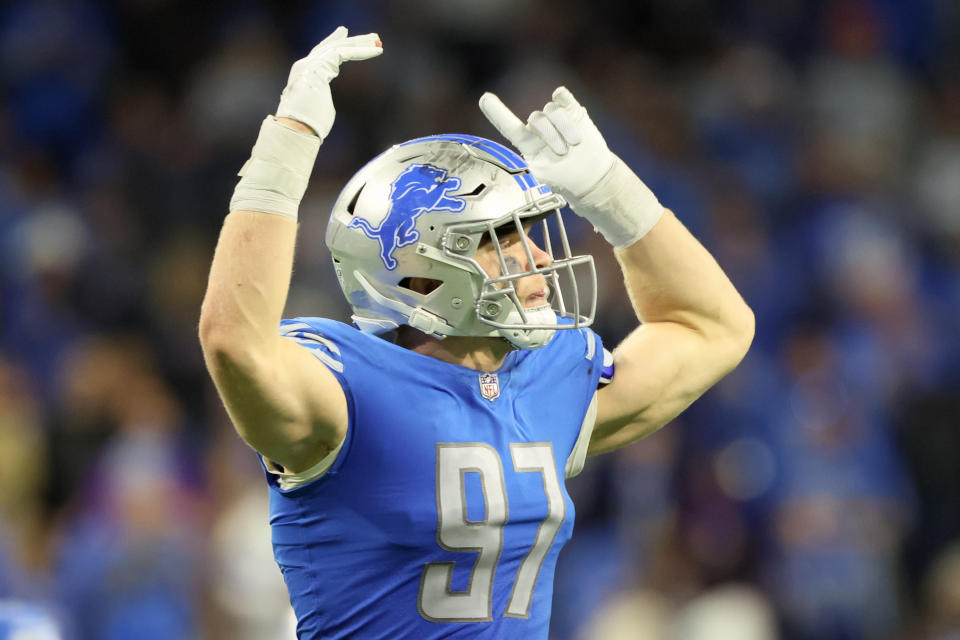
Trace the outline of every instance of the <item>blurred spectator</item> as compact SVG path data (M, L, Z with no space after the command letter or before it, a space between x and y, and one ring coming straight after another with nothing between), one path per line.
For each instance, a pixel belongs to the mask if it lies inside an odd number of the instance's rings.
M39 575L43 562L46 541L39 498L43 488L44 445L40 408L26 372L4 358L0 352L0 486L4 487L0 495L0 598L13 595L24 596L42 596L42 582Z
M882 409L871 395L864 396L853 380L845 376L843 355L834 341L817 326L792 335L785 351L791 410L779 427L785 465L782 498L775 512L773 552L764 565L765 578L786 618L791 638L878 638L903 621L897 588L896 554L910 519L910 491L892 444Z
M926 616L922 628L917 631L930 640L949 640L960 635L960 546L955 542L940 554L929 571L923 584L922 597L922 610Z
M269 524L264 514L268 512L268 497L254 485L233 500L216 521L212 530L212 545L213 559L211 571L214 598L229 622L219 630L223 637L241 640L257 640L267 638L275 640L295 638L295 617L289 602L285 584L271 552Z
M52 614L42 607L19 601L6 601L0 600L0 637L9 640L62 640L63 638L60 625Z
M59 457L77 460L78 445L100 442L86 451L88 458L72 469L66 465L56 468L70 478L57 477L67 507L60 520L59 545L53 565L59 599L76 623L80 638L196 638L198 576L193 570L202 547L198 478L188 464L200 455L182 450L181 431L183 415L176 399L150 365L150 359L137 343L105 337L87 344L74 356L65 381L68 404L58 427L60 447L54 451Z
M203 637L208 640L242 640L247 639L294 640L296 622L282 575L273 558L268 517L268 496L260 483L263 473L250 448L236 437L225 415L216 423L205 466L211 502L215 505L211 518L207 547L205 582L207 586L207 599L204 612L205 622Z

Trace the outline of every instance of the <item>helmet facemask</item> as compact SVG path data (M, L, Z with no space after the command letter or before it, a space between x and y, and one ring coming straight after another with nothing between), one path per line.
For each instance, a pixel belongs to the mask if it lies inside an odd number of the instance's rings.
M448 228L444 245L447 257L462 259L482 277L479 294L475 300L476 319L483 325L494 328L498 334L519 349L538 348L548 343L556 330L585 327L592 323L596 305L595 267L591 255L574 256L571 250L559 209L566 203L557 195L552 195L529 206L481 223L452 224ZM520 281L537 275L543 276L546 295L541 305L529 306L520 297ZM456 249L466 243L461 238L474 237L479 233L481 237L480 245L469 258ZM482 267L477 254L485 249L495 255L497 265L492 269ZM578 281L578 271L585 271L579 279L589 282L588 304L582 304L581 285ZM511 236L517 244L508 252L501 241ZM517 246L523 263L517 260ZM560 318L572 321L560 323Z

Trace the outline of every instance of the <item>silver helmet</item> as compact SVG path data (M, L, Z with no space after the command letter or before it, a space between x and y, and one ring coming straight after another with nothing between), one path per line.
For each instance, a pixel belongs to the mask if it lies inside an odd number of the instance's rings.
M476 136L448 134L421 138L395 145L368 163L345 185L334 206L325 235L339 282L353 310L353 321L360 330L377 333L393 330L403 323L436 337L469 336L503 337L518 348L536 348L547 344L556 330L590 326L596 311L596 272L591 255L572 255L560 212L567 202L533 177L523 159L505 146ZM515 286L522 278L542 273L550 291L542 304L524 308ZM516 261L505 260L501 238L518 232L527 265L518 269ZM488 274L476 259L478 248L489 241L496 253L500 273ZM409 286L415 277L433 281L433 289L422 293ZM550 259L536 260L534 254L537 240Z

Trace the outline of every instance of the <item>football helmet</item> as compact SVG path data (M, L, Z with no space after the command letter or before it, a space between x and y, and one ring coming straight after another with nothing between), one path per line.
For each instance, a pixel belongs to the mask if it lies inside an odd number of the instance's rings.
M560 212L567 202L547 186L538 182L519 155L496 142L469 135L447 134L421 138L395 145L368 163L344 187L333 208L326 234L338 280L353 311L353 323L364 332L383 333L405 324L438 338L449 336L503 337L517 348L530 349L546 345L556 330L590 326L596 309L596 274L592 255L572 255ZM518 296L516 284L523 278L542 273L550 290L543 304L526 309ZM505 257L501 239L518 231L526 264ZM477 249L489 242L496 254L500 273L488 274L477 260ZM409 287L413 278L429 279L437 286L422 293ZM535 260L533 242L537 242L550 259Z

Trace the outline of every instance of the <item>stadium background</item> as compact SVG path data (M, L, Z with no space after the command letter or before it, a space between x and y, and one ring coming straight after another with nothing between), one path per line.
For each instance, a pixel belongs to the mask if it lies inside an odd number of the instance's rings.
M825 640L953 638L960 630L960 143L960 5L952 0L645 0L632 3L523 0L244 2L13 0L0 9L0 602L0 620L43 610L59 619L66 639L284 638L285 594L269 555L264 486L255 458L232 433L203 367L196 334L200 302L218 227L262 116L274 110L290 64L338 24L381 34L386 53L377 61L347 65L334 87L338 121L321 151L306 199L288 313L347 317L322 240L328 210L340 187L365 161L393 142L437 132L464 132L497 137L475 106L481 91L494 90L520 114L537 107L563 82L585 103L611 145L713 252L757 314L757 341L742 365L672 425L642 443L588 462L584 475L569 483L578 508L576 531L558 566L552 638L807 639ZM575 243L597 255L602 282L597 331L613 345L634 325L611 252L581 223Z

